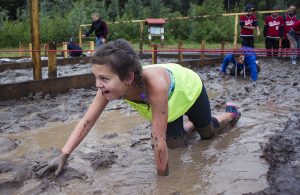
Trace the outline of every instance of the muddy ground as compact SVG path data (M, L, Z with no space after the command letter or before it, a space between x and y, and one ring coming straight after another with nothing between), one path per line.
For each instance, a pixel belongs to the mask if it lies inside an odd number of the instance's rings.
M13 70L9 69L0 73L0 84L13 83L23 82L33 80L33 70L32 68L30 69L19 69ZM61 66L57 65L57 77L61 77L75 75L90 73L91 73L91 64L82 64L82 62L81 62L77 64L72 64ZM7 59L3 59L8 63L18 63L30 61L30 59L26 58L22 59L14 60ZM42 72L42 78L47 80L48 76L48 68L46 67L42 67L41 74ZM168 62L172 61L176 61L176 59L168 59L160 58L162 59L158 59L158 63ZM141 62L143 65L150 64L152 60L142 60ZM0 66L4 66L1 63L1 58L0 60Z
M291 65L287 60L280 60L272 59L261 59L261 71L258 82L252 82L248 79L230 77L220 78L218 72L219 67L207 67L196 70L202 78L209 93L213 114L223 112L225 103L229 101L237 102L242 112L242 117L236 127L220 135L213 140L202 140L198 135L194 136L187 148L169 150L170 177L157 177L156 173L153 154L150 144L150 124L139 116L121 100L111 102L99 120L86 138L81 144L71 155L62 175L55 178L51 172L43 176L38 172L45 164L46 160L56 155L65 142L74 127L89 105L96 89L87 89L71 90L66 94L60 94L55 97L51 97L46 94L35 94L19 100L0 101L0 194L159 194L300 194L300 150L299 146L300 138L300 66Z

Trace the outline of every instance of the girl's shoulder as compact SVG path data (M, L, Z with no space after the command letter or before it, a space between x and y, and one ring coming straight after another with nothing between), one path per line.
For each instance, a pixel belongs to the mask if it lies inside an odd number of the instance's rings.
M161 67L163 66L155 65L149 65L145 67L143 67L142 76L145 79L159 79L159 78L164 76L165 74L165 68Z
M167 85L169 79L168 77L168 73L164 67L157 65L159 66L153 65L149 65L148 67L143 69L142 74L142 76L144 80L146 85L150 86L154 86L159 87L157 86L163 87L166 85Z

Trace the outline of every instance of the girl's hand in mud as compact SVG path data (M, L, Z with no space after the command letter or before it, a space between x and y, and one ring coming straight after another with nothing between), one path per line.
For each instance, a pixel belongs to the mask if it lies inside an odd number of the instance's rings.
M39 171L39 175L42 176L43 176L48 173L55 170L55 176L57 176L61 173L66 162L69 156L69 154L66 154L62 152L60 154L51 160L47 162L47 166Z
M168 164L168 151L166 141L164 137L162 137L154 135L153 137L153 141L155 157L157 169L157 174L160 176L167 176L169 175Z

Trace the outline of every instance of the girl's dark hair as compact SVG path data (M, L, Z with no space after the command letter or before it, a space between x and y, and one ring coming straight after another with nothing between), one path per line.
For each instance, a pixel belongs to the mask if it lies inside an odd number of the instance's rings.
M130 72L133 72L135 75L135 77L141 74L142 68L137 54L133 48L131 47L130 43L123 39L117 39L117 40L106 43L108 44L103 44L99 47L97 47L91 61L93 64L104 65L104 64L109 66L113 72L117 74L122 81L126 80L128 77Z
M107 44L103 44L96 49L94 54L91 60L91 63L99 65L105 65L109 66L114 73L118 75L121 81L126 80L129 76L130 72L134 72L134 81L138 84L141 89L142 93L146 94L145 86L142 77L142 67L137 53L132 47L129 42L123 39L116 39L118 40L108 42Z

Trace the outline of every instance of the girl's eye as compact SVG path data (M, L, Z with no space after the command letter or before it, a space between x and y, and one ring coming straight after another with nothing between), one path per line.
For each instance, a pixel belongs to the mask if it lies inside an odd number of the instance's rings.
M100 77L99 79L104 82L107 82L109 79L105 77Z

